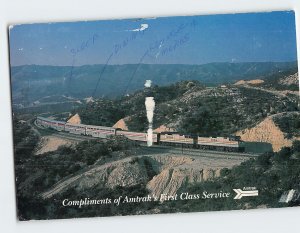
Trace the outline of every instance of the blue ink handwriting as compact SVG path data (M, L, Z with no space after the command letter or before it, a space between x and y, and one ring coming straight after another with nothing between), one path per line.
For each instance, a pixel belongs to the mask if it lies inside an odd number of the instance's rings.
M197 22L194 18L191 22L179 24L176 28L172 30L164 37L160 39L155 41L149 45L145 52L140 59L138 64L133 72L125 89L124 94L124 95L127 94L129 86L133 79L138 69L146 57L155 58L153 57L157 58L159 54L160 55L165 56L173 52L179 47L188 42L190 38L189 33L186 33L178 39L175 38L178 38L184 31L184 30L190 27L194 30L195 30L197 26ZM169 43L170 43L171 40L175 40L173 44L168 46L166 47L168 48L163 48L161 52L159 50L154 57L151 53L161 49L164 44Z
M83 51L89 47L95 44L96 39L98 39L98 34L95 34L89 38L85 41L82 42L80 46L71 49L70 52L73 56L75 56L79 53Z

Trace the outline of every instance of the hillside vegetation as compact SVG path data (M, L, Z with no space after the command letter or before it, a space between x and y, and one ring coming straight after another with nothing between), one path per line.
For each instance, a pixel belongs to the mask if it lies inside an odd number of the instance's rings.
M119 119L126 117L126 123L129 130L140 131L146 131L148 126L144 101L146 96L154 96L156 104L154 120L154 128L164 125L175 128L178 131L184 133L194 133L205 136L225 136L247 128L253 127L267 117L278 113L299 111L299 98L295 95L281 95L260 89L250 88L242 86L232 86L208 88L197 81L183 81L172 85L164 87L155 86L147 90L139 91L129 96L121 98L117 100L99 100L73 111L74 115L77 111L81 117L83 123L88 124L111 126L116 123Z
M157 176L159 166L151 166L152 160L145 157L129 159L125 165L121 159L126 158L132 146L126 139L122 138L105 142L101 141L82 142L74 147L60 147L57 151L45 153L41 156L34 156L32 152L36 148L35 134L26 123L15 125L14 130L25 137L19 138L14 138L16 144L26 146L27 151L17 152L15 157L16 165L17 205L20 220L37 219L85 217L141 214L223 210L292 206L299 205L299 200L287 204L278 202L281 195L286 191L292 189L299 190L300 162L300 141L293 143L292 147L285 147L280 152L264 154L255 159L251 159L231 169L225 168L220 171L219 178L207 173L208 178L204 178L204 171L193 174L200 177L195 179L186 174L187 178L195 180L185 184L176 193L187 192L191 194L200 193L204 191L215 193L221 191L230 193L230 198L224 199L190 200L185 200L158 202L133 203L116 206L112 204L94 205L78 208L78 206L66 207L62 206L62 200L66 199L73 200L78 200L86 198L102 200L109 198L145 196L151 193L151 188L155 192L160 183L164 183L162 179L163 171ZM188 165L195 160L188 158L174 157L172 161L170 157L156 156L161 167L172 175L173 185L178 184L177 180L184 182L178 178L187 171L187 167L194 169ZM78 182L76 186L72 185L62 192L58 192L54 197L43 199L40 194L47 191L57 183L66 181L78 174L85 174L80 177L86 182ZM116 161L114 171L110 175L114 172L115 178L110 177L106 186L98 185L103 179L94 180L100 172L93 174L89 172L95 168L108 165L110 161ZM250 187L256 187L259 191L259 197L245 197L240 200L234 200L233 188ZM147 187L146 182L151 178L160 180L160 182L150 183ZM122 180L125 173L129 175L128 179ZM132 177L140 182L133 183ZM144 176L139 175L142 169ZM27 144L30 139L33 143ZM165 166L169 163L170 167ZM176 165L174 170L174 161Z
M198 134L204 136L225 136L239 132L256 132L254 141L270 142L274 132L265 134L271 124L283 141L287 140L289 144L282 144L273 152L268 152L240 164L241 160L236 163L227 158L217 159L204 156L205 162L193 157L154 155L137 156L138 146L124 137L115 136L106 140L97 139L59 147L55 150L36 156L40 136L36 129L30 126L29 121L33 116L29 114L21 116L28 121L19 120L19 114L14 114L14 141L18 215L21 220L141 214L240 209L291 206L299 205L299 200L286 204L277 202L281 195L291 189L300 190L299 95L286 92L295 81L295 71L277 72L276 76L255 76L259 70L265 74L266 69L260 69L255 64L251 67L237 64L224 64L224 79L230 76L231 80L239 77L229 72L228 67L235 67L244 80L249 80L252 74L254 79L264 80L264 82L247 82L236 85L231 84L210 86L197 79L199 70L192 75L181 70L179 74L184 74L177 83L161 86L157 85L112 99L104 98L93 98L87 103L82 102L78 108L72 110L72 115L78 113L83 124L111 126L123 117L129 130L145 132L148 126L145 108L145 96L154 96L156 103L154 118L154 128L164 125L186 134ZM97 199L144 196L151 194L158 195L165 191L172 194L186 192L191 193L201 193L207 191L214 193L221 191L230 193L230 198L224 199L196 200L186 200L159 202L133 203L119 206L111 205L95 205L84 208L62 206L62 199L77 200L86 198ZM242 188L253 187L259 190L259 196L237 200L233 199L233 188ZM21 78L25 68L28 79L38 79L38 76L30 76L32 67L43 70L42 67L26 66L15 69L14 75ZM66 72L67 68L59 68L54 72L48 67L49 74L42 80L34 80L38 84L33 89L46 82L48 78L60 74L60 69ZM34 98L42 93L63 91L63 88L55 90L60 81L56 80L50 90L38 90ZM270 63L268 72L290 66ZM206 73L211 75L214 67L221 65L212 63L208 73L202 66L201 77ZM107 70L111 72L117 68L122 70L131 66L112 66ZM162 66L154 72L168 73L167 66ZM108 89L120 92L118 85L112 84ZM61 98L57 97L42 98L47 101L54 102ZM222 79L222 65L215 77ZM75 73L81 69L90 72L90 67L79 67ZM66 118L69 114L61 112L58 118ZM86 87L81 82L83 91L79 94L85 96ZM148 78L152 71L148 70L142 78ZM222 159L226 164L216 165ZM169 72L173 69L178 72L171 64ZM169 79L162 79L165 85ZM74 80L74 87L79 84ZM171 73L169 77L177 74ZM66 96L63 101L70 98ZM121 80L119 85L124 85ZM212 165L212 169L206 168Z
M91 166L95 164L103 164L111 160L116 160L128 156L128 152L133 146L132 142L123 137L115 137L107 141L94 140L90 141L84 141L73 146L60 146L56 151L47 152L37 156L33 153L37 148L39 137L37 133L25 122L21 121L17 118L14 118L14 136L15 154L14 158L15 162L15 172L17 193L17 203L18 215L20 220L38 219L55 218L53 210L59 206L50 207L57 202L46 202L41 199L40 194L48 189L57 182L79 172L83 171ZM113 192L105 189L99 193ZM77 192L76 195L82 195Z
M286 71L271 75L266 76L265 78L266 82L260 86L264 87L262 88L267 88L275 90L284 91L284 90L295 91L299 91L299 76L298 71L295 67L294 69L286 70Z
M300 184L299 180L300 172L300 141L295 141L292 147L286 147L276 153L271 152L260 156L256 159L251 159L232 169L222 169L220 177L213 180L192 185L188 189L179 190L193 194L205 191L216 193L222 190L224 192L231 192L232 198L220 199L194 200L185 200L173 202L165 202L160 211L167 213L172 212L210 211L240 209L265 208L274 208L288 206L295 206L300 204L300 200L299 199L287 204L285 203L279 203L279 199L284 192L293 189L300 191ZM235 194L232 190L234 188L242 188L245 187L254 187L259 191L259 195L256 197L244 197L239 200L232 199Z

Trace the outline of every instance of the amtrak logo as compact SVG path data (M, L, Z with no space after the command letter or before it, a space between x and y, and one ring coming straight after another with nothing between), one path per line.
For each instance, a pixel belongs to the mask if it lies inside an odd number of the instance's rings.
M258 190L252 188L251 187L249 191L248 187L245 191L245 187L243 190L239 189L233 189L236 194L237 195L233 198L236 199L241 199L242 197L257 196L258 196Z

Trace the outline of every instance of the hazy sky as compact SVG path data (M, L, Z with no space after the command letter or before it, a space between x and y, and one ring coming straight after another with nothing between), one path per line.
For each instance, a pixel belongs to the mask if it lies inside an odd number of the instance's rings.
M96 21L62 23L15 25L10 31L10 56L12 65L36 64L43 65L62 65L107 64L147 63L156 64L200 64L212 62L288 61L293 61L297 60L296 47L295 22L294 12L280 12L249 14L214 15L207 16L167 17L152 19L139 19Z

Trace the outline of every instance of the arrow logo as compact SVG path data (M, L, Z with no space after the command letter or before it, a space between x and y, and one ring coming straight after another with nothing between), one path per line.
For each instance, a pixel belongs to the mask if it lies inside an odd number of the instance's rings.
M241 199L242 197L249 196L258 196L258 190L244 191L240 189L233 189L236 193L237 195L233 198L236 199Z

